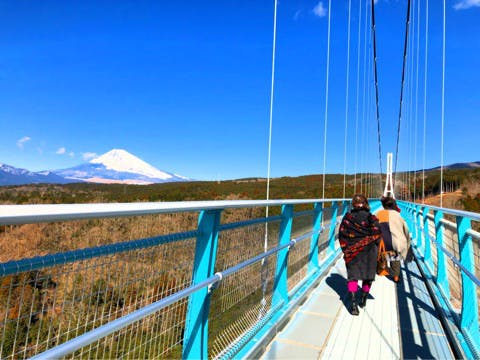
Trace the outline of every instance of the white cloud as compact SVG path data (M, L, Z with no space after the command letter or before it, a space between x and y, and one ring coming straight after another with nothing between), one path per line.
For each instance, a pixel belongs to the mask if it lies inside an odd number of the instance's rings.
M313 12L316 16L321 17L325 17L327 14L327 10L324 6L323 2L321 1L319 1L317 5L313 8Z
M63 147L59 148L56 152L56 154L61 155L66 153L66 151L65 147Z
M73 158L75 155L75 154L72 150L71 153L70 151L68 155Z
M22 149L24 148L24 144L32 139L28 136L25 136L23 137L16 142L18 143L16 143L19 148Z
M459 0L454 6L453 5L454 9L459 10L468 9L474 7L480 7L480 0Z
M87 153L82 153L82 156L83 160L87 161L97 157L99 156L95 153L91 152L85 152Z

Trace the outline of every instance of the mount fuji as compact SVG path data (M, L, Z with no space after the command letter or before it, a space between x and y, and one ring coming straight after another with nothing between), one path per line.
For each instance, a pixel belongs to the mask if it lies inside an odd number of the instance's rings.
M51 171L55 174L71 181L82 181L98 183L112 183L139 184L143 185L155 183L189 181L192 179L179 175L159 170L137 157L122 149L114 149L106 153L89 161L88 163L65 169Z

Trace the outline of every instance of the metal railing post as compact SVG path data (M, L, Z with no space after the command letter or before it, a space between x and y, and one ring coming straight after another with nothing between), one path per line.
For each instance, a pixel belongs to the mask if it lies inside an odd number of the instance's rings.
M311 238L309 260L308 271L310 272L314 271L319 268L318 255L318 240L320 236L321 229L321 225L323 213L323 203L318 202L314 204L313 230L312 228L313 233Z
M421 235L419 231L419 224L418 220L419 216L418 206L414 204L413 206L412 204L412 214L413 232L413 236L416 240L417 244L417 247L422 250L423 256L424 258L425 256L425 248L422 249L422 240L421 239Z
M437 285L443 293L444 298L449 301L450 297L450 293L448 276L447 269L446 256L442 249L444 242L444 230L443 225L441 221L443 217L443 212L436 210L434 212L435 233L437 252L437 268L436 281Z
M184 342L182 358L187 359L206 359L208 356L208 318L210 303L210 295L207 288L203 288L189 297L184 338ZM192 285L198 284L214 274L214 268L216 257L218 238L218 228L220 221L221 210L207 210L199 213L198 228L199 233L196 243L195 256L193 268Z
M348 204L349 202L345 200L345 201L342 202L342 218L347 214L348 208Z
M460 326L468 335L470 341L477 346L480 344L480 338L478 316L478 301L476 289L476 286L466 273L462 271L462 304L461 321ZM460 262L466 270L475 275L475 270L474 251L472 243L472 236L467 233L471 228L471 221L469 218L461 216L456 216L457 231L460 254Z
M328 251L330 254L334 253L335 249L335 231L337 222L338 204L337 202L332 202L332 210L330 226L329 232L328 245Z
M432 275L434 272L434 265L432 257L431 244L429 233L428 222L428 216L427 216L429 211L428 207L422 207L423 227L423 233L424 243L425 255L424 260L425 264ZM420 221L419 219L419 223L420 225Z
M273 306L277 305L280 302L288 303L287 271L288 261L288 248L284 248L278 252L274 285L272 302ZM280 229L278 244L280 246L290 243L291 232L293 217L293 205L282 205L282 219Z
M404 217L405 220L410 233L412 236L412 240L414 240L414 244L418 251L421 256L421 250L418 246L418 239L417 239L413 236L414 232L414 228L415 226L412 220L413 216L411 205L407 203L408 204L404 205L404 210L408 213Z
M414 221L415 225L416 236L418 247L424 246L425 254L426 252L426 251L423 239L423 233L421 230L421 225L420 216L421 216L420 212L421 206L417 205L414 206L415 210L415 217Z

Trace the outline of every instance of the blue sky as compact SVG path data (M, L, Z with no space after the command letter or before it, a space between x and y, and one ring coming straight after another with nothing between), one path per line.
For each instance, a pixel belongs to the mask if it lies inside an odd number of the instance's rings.
M160 169L197 179L213 180L267 175L268 140L273 18L274 1L253 0L193 1L15 1L0 2L0 162L37 171L70 167L115 148L122 148ZM323 173L328 1L280 0L278 6L275 86L273 116L271 176L275 177ZM480 160L478 147L480 96L480 0L447 0L447 44L444 164ZM364 66L364 37L370 54L370 32L364 33L364 13L366 1L362 2L361 43L357 44L359 1L352 0L351 25L347 171L379 171L373 85L369 58ZM376 20L382 154L384 168L386 152L395 150L406 8L407 0L378 0L375 7ZM348 0L334 0L331 11L331 32L326 173L344 173L344 157ZM440 162L442 9L440 1L430 0L429 35L426 167L438 166ZM422 0L420 11L419 101L415 103L416 72L407 72L406 97L398 163L399 171L422 167L425 4ZM361 54L358 131L355 137L357 90L357 49ZM414 140L415 109L417 105L417 146Z

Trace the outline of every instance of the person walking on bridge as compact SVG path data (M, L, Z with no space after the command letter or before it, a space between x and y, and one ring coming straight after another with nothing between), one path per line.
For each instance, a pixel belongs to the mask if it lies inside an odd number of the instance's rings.
M405 221L399 213L399 209L394 198L388 196L381 199L384 210L378 211L377 216L379 218L382 235L385 246L390 262L390 274L393 278L394 283L398 283L400 279L400 274L401 260L410 261L412 257L411 242L409 230Z
M344 255L344 259L347 271L347 288L351 303L350 311L352 315L359 315L358 305L365 307L368 295L376 274L378 247L381 237L381 230L378 220L370 211L370 207L367 198L361 194L357 194L353 196L351 210L343 218L339 230L339 236L340 246ZM356 296L358 289L358 280L362 280L362 290L360 303L357 305Z

